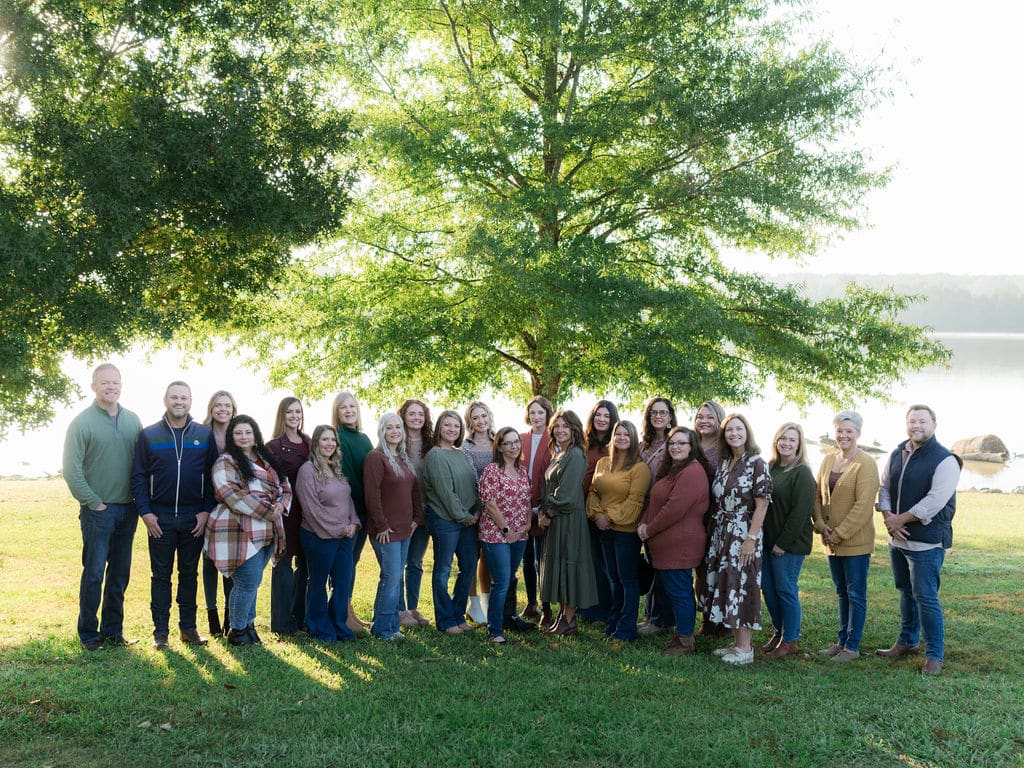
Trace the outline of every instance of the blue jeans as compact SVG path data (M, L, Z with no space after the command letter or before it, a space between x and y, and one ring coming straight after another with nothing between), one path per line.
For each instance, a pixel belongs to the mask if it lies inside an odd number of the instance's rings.
M380 573L374 605L371 632L374 636L388 638L400 632L399 611L402 588L402 575L408 555L410 538L383 544L371 537L370 542L380 567Z
M271 631L280 634L294 634L305 625L305 594L308 577L305 554L301 553L294 556L284 556L273 566L271 574L271 620L270 625Z
M263 577L264 570L274 551L274 543L269 543L232 573L233 585L229 600L230 628L241 630L255 623L257 593Z
M859 651L866 615L867 602L866 597L868 568L870 561L870 554L852 556L829 556L828 561L831 574L838 595L839 613L839 630L837 636L837 644L849 650Z
M475 525L463 525L442 518L428 506L426 510L429 530L433 540L433 552L434 562L432 578L432 587L435 611L435 624L438 630L443 631L464 623L469 593L477 563L477 530ZM447 591L454 556L458 562L458 572L452 594Z
M580 611L580 616L589 621L599 621L606 622L612 603L611 589L605 559L604 551L601 541L601 532L592 521L588 521L591 547L591 555L594 568L597 587L598 601L596 605Z
M123 613L124 595L130 579L133 540L139 517L133 504L116 504L108 503L103 511L90 510L86 505L80 506L79 517L83 543L82 560L83 569L80 583L78 633L81 642L85 643L108 637L119 638L123 636ZM96 617L101 610L101 619Z
M510 544L481 542L480 544L490 573L492 582L488 606L487 620L489 636L503 635L504 610L506 599L512 579L512 575L516 572L523 557L527 542L523 540Z
M229 577L221 576L212 559L204 554L202 558L202 577L207 611L213 611L218 609L217 601L218 581L222 580L225 599L225 611L227 611L232 582Z
M171 579L176 555L178 566L178 584L176 598L179 614L179 630L196 631L198 567L203 548L204 536L194 536L191 532L196 526L196 515L158 512L157 519L163 535L159 538L147 538L151 568L151 611L155 635L168 635L171 601Z
M786 552L781 555L776 555L766 549L763 557L762 576L762 593L771 618L775 633L781 635L783 642L793 642L799 639L802 615L798 587L798 581L805 555Z
M404 584L400 592L399 611L407 610L412 611L417 610L423 573L423 558L429 544L430 538L426 525L417 527L410 538L409 548L404 571Z
M631 641L638 637L637 618L639 607L639 587L637 570L640 554L641 542L635 532L623 532L612 530L603 530L601 536L612 601L608 616L605 633L615 639Z
M889 546L890 561L896 587L900 593L901 628L898 643L912 647L918 644L922 630L925 642L926 658L942 661L944 657L944 618L938 595L941 568L944 561L945 549L938 547L921 551L912 551Z
M332 642L342 640L355 640L355 635L347 625L348 609L353 587L353 538L321 539L305 528L300 528L300 539L306 558L308 577L306 592L305 622L310 637ZM333 584L333 590L329 600L327 594L328 580Z
M696 616L696 603L693 585L692 569L669 569L657 571L673 609L677 634L687 636L694 635Z

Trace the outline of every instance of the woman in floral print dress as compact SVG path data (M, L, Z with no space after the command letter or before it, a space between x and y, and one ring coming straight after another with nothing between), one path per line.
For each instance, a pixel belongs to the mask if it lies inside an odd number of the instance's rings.
M747 665L753 661L751 631L760 628L761 608L762 526L771 497L772 484L769 466L760 456L747 420L739 414L732 414L722 422L722 432L729 454L723 457L712 484L713 510L713 526L707 556L707 578L701 606L713 621L733 631L734 644L718 653L726 663Z

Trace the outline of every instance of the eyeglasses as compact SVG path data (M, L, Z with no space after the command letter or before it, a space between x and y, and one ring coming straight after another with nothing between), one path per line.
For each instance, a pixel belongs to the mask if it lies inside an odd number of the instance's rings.
M658 416L660 417L669 416L669 411L665 409L657 409L650 411L650 416Z
M670 441L667 446L672 447L689 446L692 444L688 441Z
M511 441L502 441L500 444L501 447L509 447L509 448L521 446L521 440L517 440Z

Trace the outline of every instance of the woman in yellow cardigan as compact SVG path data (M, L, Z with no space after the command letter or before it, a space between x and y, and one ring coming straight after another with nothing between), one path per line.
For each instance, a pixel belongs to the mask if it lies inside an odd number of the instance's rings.
M632 641L638 638L637 619L639 603L639 586L637 573L641 544L636 532L651 482L651 472L646 462L641 459L639 438L635 425L628 421L621 421L614 427L610 455L598 461L587 502L587 514L599 530L612 594L612 603L604 633L614 640Z
M837 662L847 662L860 657L859 649L866 617L866 593L868 568L875 537L873 521L874 505L880 485L879 474L875 460L857 446L864 419L855 411L842 411L834 417L835 435L838 451L826 457L818 471L814 515L815 529L821 536L838 596L839 614L839 629L836 642L818 653Z

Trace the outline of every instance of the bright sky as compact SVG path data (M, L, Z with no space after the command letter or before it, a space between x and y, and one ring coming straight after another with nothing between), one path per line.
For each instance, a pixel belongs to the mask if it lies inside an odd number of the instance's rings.
M1024 155L1019 151L1021 74L1020 30L1024 24L1024 6L1002 0L983 0L967 5L921 0L818 0L811 5L821 10L817 25L831 35L836 46L863 61L889 63L893 71L894 99L865 120L855 142L870 151L880 167L895 165L890 185L868 197L870 229L851 233L807 263L807 270L816 273L889 273L1022 274L1019 232L1021 199L1017 181L1024 175ZM793 272L793 263L773 264L767 272ZM766 272L764 263L749 261L747 266Z

